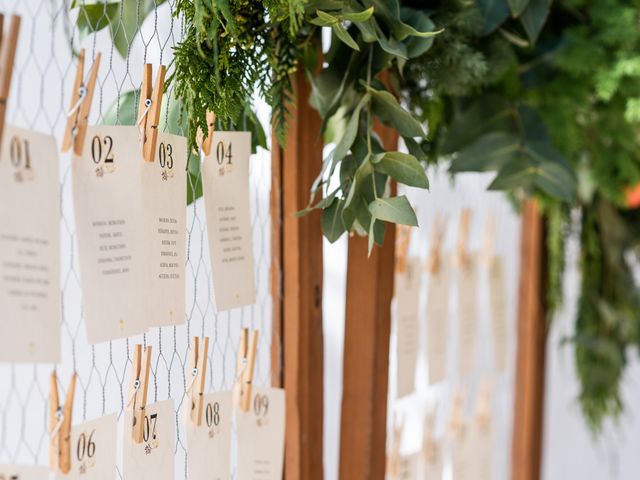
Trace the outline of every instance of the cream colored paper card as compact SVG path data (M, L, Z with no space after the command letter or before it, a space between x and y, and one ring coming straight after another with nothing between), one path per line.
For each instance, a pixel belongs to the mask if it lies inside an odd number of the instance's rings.
M458 292L459 358L459 369L462 376L467 375L473 372L475 368L476 358L476 346L478 322L477 318L478 312L477 289L478 267L477 256L470 256L470 261L468 265L459 267L457 271Z
M489 281L491 317L491 323L494 351L494 361L495 367L498 372L504 372L506 367L507 345L507 301L506 282L504 268L504 263L501 257L496 256L492 258L489 267Z
M148 248L144 243L142 234L144 218L141 189L141 159L138 128L134 127L114 126L89 126L82 157L73 159L73 184L84 314L88 340L91 344L125 337L146 332L150 322L144 308L149 305L144 295L146 274L144 270L144 257Z
M398 461L398 471L396 476L395 476L394 480L418 480L418 474L417 470L419 455L414 453L409 455L401 455Z
M187 151L186 138L159 132L157 142L157 149L154 162L146 162L139 160L142 171L142 189L144 209L145 230L144 234L145 242L147 279L146 314L153 326L179 325L185 323L185 291L186 239L186 173Z
M446 377L449 327L449 302L450 280L450 263L448 258L443 258L439 271L430 274L427 303L427 352L429 379L430 385L443 381Z
M249 412L236 411L237 437L238 446L237 451L237 471L236 480L281 480L283 473L285 418L285 399L284 390L272 388L268 389L254 388Z
M215 299L217 312L256 303L255 279L255 270L250 210L249 177L249 166L251 147L251 137L249 132L214 132L212 140L211 152L204 160L202 168L202 178Z
M474 452L472 450L473 445L471 436L467 424L465 423L464 429L452 439L451 446L451 464L452 478L456 480L478 480L474 471L473 456Z
M472 424L469 434L469 453L473 472L475 472L474 480L492 480L493 452L494 452L493 437L493 428L491 423L482 424L476 419Z
M0 464L0 480L49 480L49 470L47 467L22 465L12 465Z
M443 455L441 443L434 441L431 446L431 448L428 452L424 452L423 459L423 474L422 478L426 480L442 480L443 472Z
M59 162L55 140L50 136L6 125L0 156L0 190L2 197L0 204L0 307L3 317L3 331L0 337L0 362L60 362L60 199Z
M415 384L415 374L419 343L419 304L420 298L422 265L420 259L413 259L407 260L405 270L396 274L395 291L395 317L396 333L397 397L402 397L413 393Z
M71 435L71 470L68 474L56 473L56 479L65 480L77 480L81 479L92 480L113 480L116 475L117 422L117 418L114 413L73 427Z
M150 405L147 404L144 431L144 441L138 444L133 441L132 430L132 414L131 409L126 410L123 428L123 479L148 480L173 480L175 475L174 466L174 461L176 434L176 420L174 404L174 400L167 400Z
M204 408L202 425L198 427L187 419L186 429L187 433L187 444L188 478L192 480L228 480L230 475L232 412L232 396L231 392L209 393L203 396Z

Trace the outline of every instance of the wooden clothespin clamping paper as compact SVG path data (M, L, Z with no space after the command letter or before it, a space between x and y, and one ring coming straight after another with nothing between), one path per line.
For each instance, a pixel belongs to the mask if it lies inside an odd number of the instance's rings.
M209 337L204 337L201 341L199 337L193 337L191 353L191 359L189 363L192 377L190 387L186 390L190 401L190 406L188 416L189 420L195 425L199 427L202 423L203 409L203 399L206 376L207 363L209 343Z
M432 237L428 261L428 271L432 274L436 274L440 271L441 265L441 250L448 223L448 216L442 216L437 213L434 223L432 233Z
M451 437L457 440L461 439L465 435L464 414L464 402L466 396L464 390L460 389L455 393L448 425Z
M395 265L397 273L401 273L406 272L408 251L411 238L411 227L404 225L398 225L396 232L396 261Z
M492 260L494 255L495 232L496 230L496 216L492 211L488 216L485 226L485 233L483 249L481 257L482 261L486 266L490 266Z
M142 345L136 344L135 349L132 370L130 393L131 397L128 406L132 411L132 435L135 443L142 443L143 441L147 399L151 360L152 346L145 346L145 357L143 362L142 353Z
M140 96L139 113L137 124L140 128L141 134L142 154L145 161L149 162L153 162L155 158L158 131L166 70L166 66L161 65L157 74L155 86L152 86L153 69L151 64L145 64L144 69Z
M71 426L76 378L76 373L72 374L64 406L60 405L60 399L58 389L57 375L54 370L51 376L50 385L49 421L50 439L50 468L55 471L58 470L65 474L69 472L71 468Z
M252 389L252 385L259 334L258 330L253 330L249 340L249 330L244 328L241 333L240 343L238 352L236 385L234 391L234 404L238 406L243 413L249 411L251 401Z
M456 262L458 267L463 268L468 268L471 262L468 250L468 245L471 216L471 211L468 207L462 210L460 219L458 237L456 252Z
M62 151L67 152L73 145L73 151L76 156L82 155L88 122L88 118L90 111L98 74L101 57L101 53L97 53L85 82L84 77L85 50L83 48L80 52L69 110L67 113L68 118L62 145Z
M205 156L209 156L211 149L212 139L215 127L215 113L208 111L206 114L206 120L208 129L206 138L200 129L198 130L199 142L197 142L201 145L201 149Z
M7 105L11 85L12 75L17 47L21 21L20 17L16 15L11 16L9 31L7 35L3 34L4 15L0 15L0 142L3 135L4 129Z

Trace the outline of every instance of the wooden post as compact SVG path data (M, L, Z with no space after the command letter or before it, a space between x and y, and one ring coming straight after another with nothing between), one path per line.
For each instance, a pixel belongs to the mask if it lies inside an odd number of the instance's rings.
M524 205L522 217L521 252L518 316L516 374L513 438L512 443L512 469L511 479L516 480L538 480L541 476L541 463L544 389L546 330L545 301L545 264L546 266L544 224L535 200L528 200Z
M272 223L275 229L272 233L272 248L274 260L272 271L272 288L274 307L272 361L277 362L282 358L282 384L286 390L286 429L285 476L287 480L323 480L323 332L322 328L323 244L319 211L300 218L294 217L295 213L308 205L310 188L322 165L321 119L309 104L310 87L304 73L300 71L293 77L297 96L297 105L292 105L286 149L273 147ZM281 377L275 372L273 378L277 382Z
M374 247L371 257L367 257L367 239L356 236L350 238L348 248L344 357L340 452L340 479L381 480L385 478L387 402L391 308L394 284L395 240L395 225L387 224L383 247ZM396 149L398 138L394 131L379 126L375 129L380 134L386 148Z

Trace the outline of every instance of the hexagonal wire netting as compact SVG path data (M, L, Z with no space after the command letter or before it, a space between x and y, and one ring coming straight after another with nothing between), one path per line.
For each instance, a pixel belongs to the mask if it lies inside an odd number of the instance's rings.
M0 462L47 465L48 461L48 411L49 379L52 369L57 368L61 390L66 388L73 370L78 373L73 420L73 424L114 412L122 412L127 402L133 346L139 342L154 345L149 403L173 397L179 412L188 382L185 372L191 335L210 336L210 343L206 391L229 390L234 382L239 334L242 327L259 328L260 338L255 375L256 384L269 385L272 369L270 352L271 338L272 301L269 280L271 262L269 197L271 185L271 161L268 151L259 149L250 164L251 215L256 266L257 304L217 314L212 301L213 288L203 203L199 199L188 206L185 325L152 329L146 335L94 345L87 344L83 319L71 186L71 155L61 154L61 283L62 315L61 319L63 362L58 365L0 365ZM75 56L81 47L86 49L85 73L97 51L103 55L90 118L90 124L100 124L110 105L119 103L125 93L140 88L143 63L166 64L171 75L173 48L182 38L183 22L175 16L175 0L0 0L0 13L21 15L22 24L7 115L9 123L54 135L60 145L76 68ZM186 440L181 417L176 413L176 478L186 478ZM269 110L260 99L256 99L256 108L263 124L268 125ZM81 26L88 21L104 27L96 33L89 33ZM135 34L126 35L124 22L136 22ZM275 371L280 371L281 365L272 365ZM119 37L117 47L111 36ZM123 477L119 466L118 477Z

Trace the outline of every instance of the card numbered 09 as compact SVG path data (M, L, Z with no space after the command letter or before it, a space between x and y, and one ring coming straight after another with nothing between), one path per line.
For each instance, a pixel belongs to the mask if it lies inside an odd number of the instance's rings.
M12 465L0 464L0 480L49 480L49 470L47 467L39 466L17 465Z
M285 390L273 388L254 388L250 407L248 411L244 412L238 409L236 414L237 430L237 480L281 480L283 473L285 434Z
M60 338L59 333L60 311L60 187L58 155L54 137L6 125L0 153L0 190L2 194L0 205L0 308L4 320L3 333L0 337L0 361L11 362L60 362Z
M247 132L213 132L210 154L204 158L202 169L202 178L210 255L211 259L215 301L217 312L253 304L256 300L254 254L250 212L249 167L251 148L251 134Z

